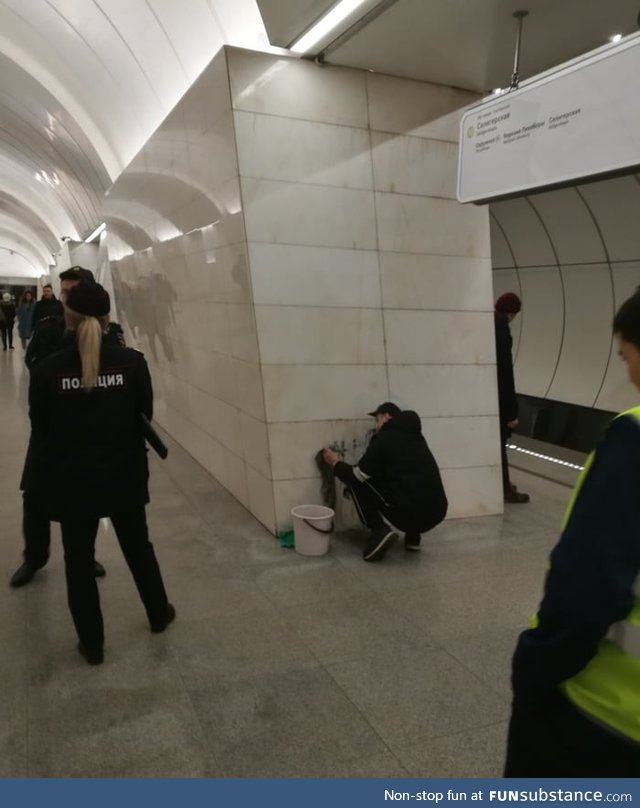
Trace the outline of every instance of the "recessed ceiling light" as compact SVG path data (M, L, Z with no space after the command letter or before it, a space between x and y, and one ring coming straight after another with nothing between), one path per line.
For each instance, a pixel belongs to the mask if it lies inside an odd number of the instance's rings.
M104 231L106 227L106 223L102 222L84 239L85 243L89 243L96 239Z
M622 34L618 33L615 34L609 37L609 41L613 43L615 43L619 42L622 38Z
M293 52L298 53L305 53L309 51L321 40L367 0L342 0L323 17L308 31L291 45L289 49Z

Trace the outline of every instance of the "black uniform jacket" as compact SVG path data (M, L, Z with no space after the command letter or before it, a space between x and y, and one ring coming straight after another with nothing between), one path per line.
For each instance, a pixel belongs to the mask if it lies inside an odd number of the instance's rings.
M41 360L64 347L66 343L67 334L64 316L48 316L41 319L35 324L33 334L25 353L25 363L29 371ZM121 326L116 323L110 322L103 338L104 342L125 347L124 335Z
M0 310L3 316L4 322L7 328L12 329L15 320L16 314L16 309L15 305L11 302L6 302L2 301L0 304Z
M73 333L67 339L67 346L38 363L32 370L29 392L29 408L32 430L21 487L38 497L52 519L82 515L99 517L130 510L148 502L148 470L146 450L139 423L140 412L152 418L153 394L148 368L142 353L102 342L98 385L90 393L83 390L80 358Z
M373 436L365 453L355 468L344 462L338 462L334 467L335 475L348 485L364 475L389 504L402 509L412 516L418 530L427 531L445 518L448 504L438 467L422 433L420 419L416 412L408 410L394 416Z

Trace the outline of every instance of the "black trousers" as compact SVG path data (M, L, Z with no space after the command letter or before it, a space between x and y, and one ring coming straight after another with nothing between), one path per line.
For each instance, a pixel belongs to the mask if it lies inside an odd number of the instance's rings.
M502 466L503 492L506 494L510 493L511 487L506 444L511 434L511 432L504 422L500 421L501 460Z
M13 324L12 322L10 329L6 324L0 325L0 329L2 338L3 347L6 349L8 344L9 349L13 347Z
M89 649L102 648L104 637L103 619L100 607L99 593L94 573L94 548L99 519L94 517L75 517L61 519L61 530L64 549L68 602L75 627L80 641ZM150 623L162 622L167 613L168 602L162 578L153 547L148 537L145 509L143 505L135 510L124 513L111 514L110 518L125 559L134 579Z
M640 745L610 731L583 715L562 693L558 693L542 706L521 705L514 701L509 729L504 777L640 777Z
M24 560L35 569L43 567L48 562L50 547L50 523L48 513L43 510L40 499L26 491L23 494L23 518L22 522L24 542Z
M426 532L432 525L425 527L419 518L406 510L388 503L379 491L369 482L355 482L348 486L353 501L361 521L366 526L372 530L381 528L385 526L385 519L400 530L409 533L417 533Z

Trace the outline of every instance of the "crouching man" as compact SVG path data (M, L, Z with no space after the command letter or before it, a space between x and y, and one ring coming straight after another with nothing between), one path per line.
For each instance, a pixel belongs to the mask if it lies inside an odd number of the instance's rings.
M446 515L448 504L438 467L422 433L419 415L411 410L403 411L392 402L385 402L369 414L376 419L375 432L364 455L355 466L343 462L338 454L328 447L323 450L324 460L333 466L336 477L348 487L361 521L371 532L363 554L364 561L380 561L401 532L405 534L405 550L420 550L421 535L442 521Z

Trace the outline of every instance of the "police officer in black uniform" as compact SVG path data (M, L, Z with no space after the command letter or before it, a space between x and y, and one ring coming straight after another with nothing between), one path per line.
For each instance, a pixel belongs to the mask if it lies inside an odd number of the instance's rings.
M45 566L49 558L50 542L50 524L48 516L37 496L25 486L24 475L20 487L23 492L23 531L24 543L23 562L11 577L10 584L14 588L24 586L32 580L38 570ZM59 306L59 314L57 309L41 317L35 325L33 334L25 355L25 363L30 372L38 362L63 347L65 331L64 309L62 303L56 300L51 300ZM90 270L78 266L74 266L60 274L60 292L63 303L71 289L81 282L95 282L93 274ZM124 338L121 327L116 323L110 323L102 339L124 347ZM105 568L96 560L94 574L98 577L104 577L106 573Z
M145 505L149 501L147 456L139 416L152 417L153 393L147 364L140 352L106 343L102 338L108 323L109 295L98 283L80 283L69 292L64 306L68 332L63 349L41 361L32 371L29 392L29 401L32 430L32 449L25 473L27 489L34 492L53 519L60 521L64 551L69 605L79 640L78 650L90 665L103 662L103 623L94 571L94 545L100 517L109 517L147 613L152 633L162 632L175 618L175 608L169 603L147 527Z

